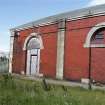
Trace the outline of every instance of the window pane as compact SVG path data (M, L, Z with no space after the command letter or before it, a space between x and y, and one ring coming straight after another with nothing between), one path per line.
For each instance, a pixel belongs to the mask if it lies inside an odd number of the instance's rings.
M95 39L104 39L104 34L102 33L98 33L95 35Z

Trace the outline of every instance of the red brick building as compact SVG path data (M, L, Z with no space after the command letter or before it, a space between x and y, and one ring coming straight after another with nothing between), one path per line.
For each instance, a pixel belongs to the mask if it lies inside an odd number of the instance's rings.
M19 26L15 28L11 29L11 39L10 60L10 65L9 72L12 73L24 74L29 75L44 76L54 78L71 80L76 81L88 82L89 78L97 82L105 83L105 5L98 5L100 6L96 6L82 9L69 12L56 15L48 17Z

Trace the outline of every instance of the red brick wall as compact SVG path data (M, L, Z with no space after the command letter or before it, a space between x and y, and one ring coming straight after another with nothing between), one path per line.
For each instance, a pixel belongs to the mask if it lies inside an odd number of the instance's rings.
M81 80L81 78L88 78L89 60L89 49L83 47L84 43L85 43L86 37L91 28L97 24L105 21L105 16L100 16L98 17L94 17L83 19L72 21L67 22L66 25L65 45L64 67L64 79L75 80ZM44 49L41 50L40 69L40 73L42 73L46 76L55 78L56 72L56 65L57 47L57 31L58 25L56 24L52 25L49 25L41 27L40 28L40 34L41 34L44 46ZM16 39L14 43L13 60L13 72L19 73L23 70L25 70L25 53L22 48L25 40L28 35L34 31L32 29L28 29L26 30L20 31L20 35L17 40ZM104 69L105 71L104 60L104 48L98 49L93 48L92 51L92 77L97 81L105 81L105 76ZM38 32L38 30L36 27L35 31ZM104 76L100 76L103 74L104 74ZM98 66L101 65L100 67Z
M24 71L25 65L25 51L22 50L22 46L23 46L20 40L21 39L16 37L14 41L15 43L14 42L13 53L13 72L15 73L19 73L20 75L21 71Z
M80 80L83 76L84 78L87 77L88 65L88 51L87 47L86 50L83 46L86 38L86 36L89 31L89 29L77 29L81 26L78 26L78 21L71 21L73 22L68 22L67 24L67 28L65 42L66 40L65 45L65 57L64 72L64 77L65 79L76 80ZM82 20L80 21L82 22ZM82 23L80 24L82 25Z
M91 71L92 77L92 79L99 82L105 83L105 48L92 48L91 53L92 57L91 58L91 70L92 72Z
M57 43L56 45L57 41L56 38L57 40L57 35L53 34L52 34L48 36L43 36L44 48L44 50L41 50L41 57L40 61L41 59L40 66L40 72L44 74L45 76L50 77L55 77L56 71L56 54L57 50L56 52L57 48Z
M40 60L41 58L40 65L40 73L42 73L47 76L50 77L55 77L56 63L56 58L57 42L57 29L58 25L56 24L52 25L49 25L41 27L40 27L39 31L40 29L40 33L43 41L44 47L45 48L41 50L41 56ZM15 38L14 42L13 55L13 72L15 73L19 73L20 75L21 71L25 71L26 69L26 51L23 51L23 47L25 40L29 34L30 35L33 31L34 30L32 29L26 29L28 30L24 30L19 32L20 34L18 38ZM38 32L38 31L37 27L34 31L37 32Z
M83 46L85 42L86 38L87 35L91 28L97 24L105 21L105 16L98 16L100 17L95 17L83 19L73 21L69 21L66 26L67 27L65 42L66 40L65 45L65 56L64 73L64 77L65 79L74 80L81 80L81 78L85 78L88 77L89 60L89 50L88 48L84 48ZM97 64L99 63L95 62L96 65L99 65ZM98 66L96 69L97 72L98 68ZM98 76L95 77L98 79ZM98 73L93 74L95 75ZM94 56L96 55L95 53Z
M56 24L57 25L53 25L49 27L49 26L44 28L42 27L41 31L43 31L42 37L44 46L44 49L41 50L41 54L40 65L40 73L44 74L46 77L51 77L55 78L56 70L56 63L57 49L57 31L58 25Z

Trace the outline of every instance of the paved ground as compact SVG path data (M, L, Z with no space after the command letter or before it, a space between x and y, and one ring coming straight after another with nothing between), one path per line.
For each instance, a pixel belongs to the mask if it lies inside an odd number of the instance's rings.
M89 86L90 85L81 83L68 81L62 80L57 80L49 79L45 79L46 83L51 84L61 85L65 86L78 87L82 87L86 89L89 89ZM31 80L42 81L43 81L43 78L34 77L26 76L19 75L15 74L12 75L18 78ZM92 84L92 89L94 89L105 90L105 85L97 86L96 86Z

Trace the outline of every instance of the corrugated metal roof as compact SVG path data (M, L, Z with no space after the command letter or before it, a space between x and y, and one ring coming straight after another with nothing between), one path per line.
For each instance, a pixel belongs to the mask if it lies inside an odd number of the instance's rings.
M51 16L43 18L44 19L41 19L27 23L19 26L11 29L11 31L17 30L21 30L26 28L35 26L49 23L62 19L72 19L76 18L74 19L81 17L88 16L89 14L93 15L105 13L105 4L101 5L99 5L91 7L89 7L81 9L76 10L63 13Z

